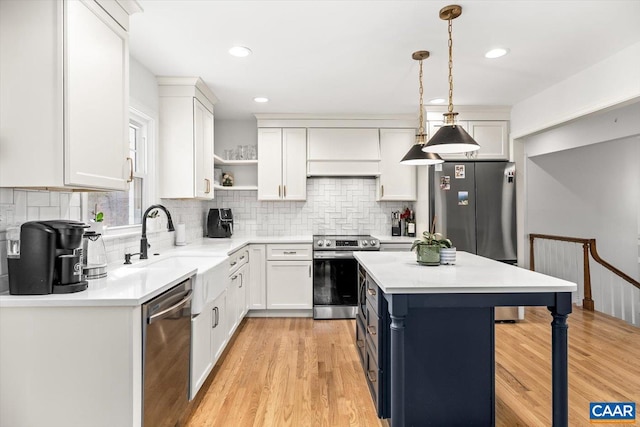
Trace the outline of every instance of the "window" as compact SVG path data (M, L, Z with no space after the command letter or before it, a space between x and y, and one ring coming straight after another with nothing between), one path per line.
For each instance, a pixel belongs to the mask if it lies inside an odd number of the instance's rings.
M110 228L117 227L140 225L143 209L148 203L150 190L149 167L148 163L150 142L151 118L134 109L130 109L129 136L129 156L132 160L134 170L133 179L126 191L122 192L92 192L87 194L87 216L89 220L93 219L98 211L103 213L105 225Z

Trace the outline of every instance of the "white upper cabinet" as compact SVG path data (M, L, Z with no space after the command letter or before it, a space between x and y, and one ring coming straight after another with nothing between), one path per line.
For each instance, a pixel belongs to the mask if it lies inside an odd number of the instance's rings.
M380 170L380 175L377 179L377 200L382 201L414 201L417 197L417 175L415 166L400 164L400 161L415 142L415 129L380 129L380 149L381 153Z
M159 194L161 198L188 198L213 199L214 195L213 185L214 143L214 121L213 108L216 98L201 79L193 77L158 77L160 99L159 126L160 130L159 141Z
M476 141L480 145L480 149L474 152L466 153L444 154L440 155L446 160L508 160L509 156L508 121L499 120L493 121L488 120L474 121L458 121L457 124L467 131ZM435 122L429 121L429 137L432 137L443 124L442 122Z
M306 200L306 129L292 128L259 128L258 133L258 200Z
M130 176L128 131L129 71L128 35L125 29L129 22L117 22L94 1L4 1L0 1L0 93L0 119L2 123L0 167L0 187L42 187L57 189L125 190ZM128 14L119 17L128 21Z

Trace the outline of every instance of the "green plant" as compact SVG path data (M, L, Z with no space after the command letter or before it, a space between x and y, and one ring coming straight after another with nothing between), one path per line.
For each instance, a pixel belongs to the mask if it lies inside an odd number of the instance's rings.
M411 250L413 250L417 247L422 245L427 246L437 246L441 248L451 248L452 244L451 240L443 238L442 233L433 233L426 231L422 234L422 238L414 241Z
M436 217L434 217L432 224L431 231L424 231L422 234L422 238L414 241L411 250L413 250L419 246L436 246L440 248L449 248L453 247L452 243L450 239L443 238L443 234L435 232Z
M93 217L93 222L102 222L104 219L104 213L100 211L97 210L97 205L95 205L94 210L92 213Z

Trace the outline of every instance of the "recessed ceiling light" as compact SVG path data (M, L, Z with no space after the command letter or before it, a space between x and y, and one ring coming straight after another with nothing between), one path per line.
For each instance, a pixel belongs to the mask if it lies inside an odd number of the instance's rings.
M251 54L252 52L249 48L242 46L235 46L229 49L229 53L233 56L240 57L245 57Z
M258 97L254 98L254 101L258 103L265 103L269 101L269 99L265 97Z
M429 103L434 104L440 104L445 103L446 100L443 98L436 98L429 100Z
M501 57L505 55L509 52L509 50L504 48L494 48L496 49L492 49L486 53L485 52L485 57L491 59L493 59Z

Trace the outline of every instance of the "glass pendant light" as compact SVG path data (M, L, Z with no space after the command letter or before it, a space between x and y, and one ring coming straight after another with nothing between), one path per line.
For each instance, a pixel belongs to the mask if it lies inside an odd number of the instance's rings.
M456 125L456 117L458 113L453 111L453 83L452 70L453 66L452 53L452 20L460 16L462 12L461 6L457 5L449 5L440 10L439 15L441 19L448 21L448 50L449 60L448 64L449 72L449 77L448 112L444 114L444 124L432 137L427 144L423 147L423 151L434 153L461 153L479 150L481 146L460 126Z
M412 54L412 58L419 61L419 128L415 143L399 163L409 165L428 165L442 163L445 161L437 154L424 152L423 148L426 141L426 135L424 130L423 109L423 85L422 81L423 71L423 60L428 58L430 54L429 51L417 51Z

